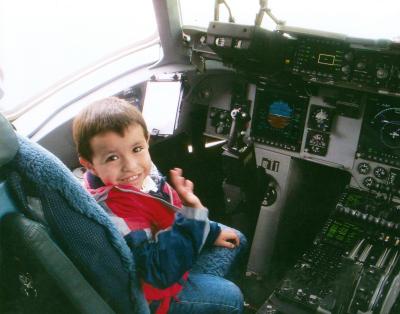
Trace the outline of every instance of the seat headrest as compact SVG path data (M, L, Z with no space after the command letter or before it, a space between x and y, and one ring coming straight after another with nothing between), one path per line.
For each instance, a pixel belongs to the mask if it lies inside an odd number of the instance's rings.
M19 147L18 140L15 132L10 122L0 113L0 167L6 164L13 159L17 152Z

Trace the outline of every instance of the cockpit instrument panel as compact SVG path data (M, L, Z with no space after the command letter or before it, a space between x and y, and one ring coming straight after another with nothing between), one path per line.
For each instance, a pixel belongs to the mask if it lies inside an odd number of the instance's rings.
M364 117L364 121L358 147L358 156L368 160L373 160L382 163L398 167L400 166L400 99L396 98L387 97L376 95L378 96L370 96L367 100Z
M322 38L305 37L298 40L297 50L295 50L292 71L309 77L313 77L319 80L331 81L340 79L344 74L341 69L346 65L346 46L343 42L335 40Z
M192 58L202 70L206 60L220 60L227 66L255 75L272 75L274 79L278 76L288 79L300 79L307 82L366 92L379 93L383 92L394 95L400 94L400 44L389 40L377 40L348 37L342 34L327 33L281 26L279 31L268 31L260 27L230 23L216 22L210 22L207 33L188 28L184 32L190 33L193 39L190 43L194 52L203 58Z
M372 92L381 91L392 93L400 93L400 66L399 51L397 46L388 42L378 42L358 39L340 38L328 38L302 34L298 38L294 48L291 72L301 76L308 81Z
M256 92L255 105L252 122L251 136L254 138L255 142L261 143L272 146L291 151L300 151L308 102L308 97L295 93L290 93L281 90L265 89L259 87Z

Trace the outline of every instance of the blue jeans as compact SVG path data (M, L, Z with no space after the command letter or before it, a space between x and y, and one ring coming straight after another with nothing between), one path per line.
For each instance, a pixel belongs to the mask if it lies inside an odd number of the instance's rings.
M243 296L239 288L232 282L224 278L228 276L248 244L243 234L236 230L240 239L240 244L237 248L231 249L219 247L213 247L204 249L201 253L193 268L190 270L188 279L185 283L182 290L177 296L177 300L171 300L169 314L216 314L235 313L239 314L243 312ZM222 229L227 227L221 225Z

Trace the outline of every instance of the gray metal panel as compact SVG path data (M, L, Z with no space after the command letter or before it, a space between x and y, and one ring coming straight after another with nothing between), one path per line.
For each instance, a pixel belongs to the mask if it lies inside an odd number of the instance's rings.
M330 137L328 149L326 156L322 156L314 155L304 151L307 134L307 125L311 106L309 106L307 115L306 126L303 137L303 140L300 155L303 158L314 162L318 162L324 164L334 167L348 169L352 169L356 152L362 123L362 117L357 119L336 115L333 121L330 133ZM326 104L321 96L312 96L309 103L321 106L330 107L330 106Z
M279 164L278 171L266 170L267 174L271 175L276 182L277 196L277 201L270 206L262 206L259 215L248 262L247 271L253 273L261 275L267 273L271 266L272 257L275 247L276 239L280 217L285 205L288 183L288 177L292 162L292 157L255 147L257 165L262 166L263 160L267 159L275 161Z

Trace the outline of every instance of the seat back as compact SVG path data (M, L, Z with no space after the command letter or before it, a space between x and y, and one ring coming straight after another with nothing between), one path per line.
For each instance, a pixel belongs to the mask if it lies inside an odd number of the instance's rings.
M22 213L15 212L4 216L1 222L0 232L1 248L4 253L4 257L1 270L2 299L0 307L0 313L88 313L99 313L110 314L115 313L85 279L69 259L51 238L45 226L25 217Z
M23 137L13 135L19 147L17 152L13 144L14 153L1 158L4 162L0 166L6 195L14 207L4 214L0 222L1 241L4 249L21 263L17 272L19 281L25 294L38 300L37 305L39 313L50 313L59 307L69 313L150 313L137 279L132 254L125 242L102 209L84 189L67 168L53 155L38 145ZM41 302L38 292L45 297L50 295L54 300L52 309L45 309L50 300ZM3 263L3 270L19 264L11 261ZM0 199L0 218L4 202ZM32 272L45 275L33 278ZM38 282L37 286L32 282L35 278ZM8 125L7 134L12 134ZM3 117L0 124L6 124ZM26 272L26 267L31 268L30 272Z

